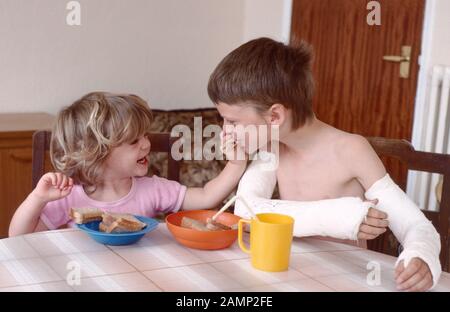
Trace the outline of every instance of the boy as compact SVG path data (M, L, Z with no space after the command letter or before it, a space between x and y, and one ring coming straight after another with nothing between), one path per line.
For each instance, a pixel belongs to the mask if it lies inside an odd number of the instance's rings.
M249 42L239 47L224 58L211 75L208 87L208 93L224 120L224 125L240 125L244 126L257 125L266 125L270 128L277 127L279 131L279 164L272 177L267 173L249 168L242 179L237 193L243 194L246 187L246 196L263 196L269 199L273 190L274 182L278 182L281 200L289 200L290 206L296 201L321 201L345 197L354 197L379 201L377 208L389 214L388 221L392 230L404 247L397 263L395 275L399 290L422 291L429 289L438 282L441 271L439 260L440 244L439 236L431 224L420 211L392 181L386 173L384 166L365 138L338 130L318 120L312 111L313 80L311 69L312 50L303 42L293 46L287 46L267 38L260 38ZM371 239L384 232L387 223L383 214L376 210L373 209L359 229L358 238ZM261 192L266 186L260 182L266 179L272 179L267 192ZM284 208L283 213L296 213L294 208ZM252 189L252 184L259 186Z

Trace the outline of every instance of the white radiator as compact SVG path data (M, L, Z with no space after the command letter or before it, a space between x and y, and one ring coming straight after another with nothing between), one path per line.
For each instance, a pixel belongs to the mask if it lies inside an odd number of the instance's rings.
M424 110L421 140L418 150L439 153L450 154L450 137L449 133L450 129L450 103L449 99L450 89L450 66L446 67L442 66L434 66L429 84L427 99L427 105ZM436 185L438 184L440 175L427 173L410 172L408 179L413 179L410 189L408 186L408 194L418 204L420 208L434 211L438 210L438 205L435 193Z

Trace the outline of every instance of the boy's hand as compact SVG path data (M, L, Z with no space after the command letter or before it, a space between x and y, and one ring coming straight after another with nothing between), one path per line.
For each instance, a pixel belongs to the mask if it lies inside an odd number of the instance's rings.
M238 163L244 162L246 163L248 156L243 148L238 145L236 141L236 139L233 134L228 134L222 131L221 136L221 149L224 154L226 158L229 162L237 164Z
M412 259L406 268L404 266L404 261L401 261L398 265L395 270L395 278L397 285L397 289L412 292L425 291L431 288L433 284L433 280L431 272L427 264L421 259L416 257Z
M59 199L69 195L73 187L73 180L65 175L61 173L50 172L43 175L39 181L36 187L32 193L38 199L45 203Z
M374 208L370 208L366 217L364 221L360 226L358 234L358 239L369 240L377 238L380 235L386 232L389 223L387 219L388 215L380 210ZM371 202L375 205L379 201L375 200Z

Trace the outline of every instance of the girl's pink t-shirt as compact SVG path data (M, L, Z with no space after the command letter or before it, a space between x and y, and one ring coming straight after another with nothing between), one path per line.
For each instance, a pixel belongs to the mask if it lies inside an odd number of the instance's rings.
M66 224L73 226L70 216L70 208L90 207L97 208L105 212L122 213L152 217L160 213L166 213L175 212L179 210L183 202L186 191L186 187L175 181L168 180L164 178L154 176L152 177L144 177L132 178L132 185L129 193L124 197L116 201L110 202L102 202L94 200L88 197L81 185L74 185L72 191L67 197L47 203L43 209L40 217L43 223L51 230L56 229Z

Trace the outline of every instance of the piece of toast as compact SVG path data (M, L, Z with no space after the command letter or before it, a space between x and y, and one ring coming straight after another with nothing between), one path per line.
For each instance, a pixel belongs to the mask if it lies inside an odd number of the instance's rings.
M128 214L113 214L114 217L116 217L116 221L120 226L131 230L138 231L145 227L147 225L146 224L142 222L132 215Z
M104 222L100 222L99 225L99 231L108 233L108 224L107 226Z
M183 227L192 229L200 231L218 231L233 230L237 229L237 224L232 226L231 227L213 220L210 218L207 219L206 223L201 221L197 220L187 217L183 217L181 221L181 226Z
M102 217L102 221L99 226L99 230L103 232L110 233L117 233L134 232L142 230L146 225L146 224L140 221L132 215L127 214L104 213Z
M183 217L181 221L181 226L187 228L194 229L200 231L211 231L206 225L204 222L190 218L186 217Z
M70 211L70 215L73 221L78 224L82 224L94 221L98 221L102 220L102 216L103 212L99 209L90 207L86 207L74 208L72 207Z
M208 218L206 224L207 227L212 230L229 230L232 228L228 226L219 222L215 221L211 218Z

